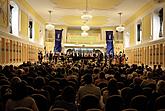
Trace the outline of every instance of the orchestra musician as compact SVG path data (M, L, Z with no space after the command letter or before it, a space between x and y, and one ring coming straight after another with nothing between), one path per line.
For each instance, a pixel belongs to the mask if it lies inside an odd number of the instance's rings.
M42 63L43 56L42 51L39 51L38 54L38 59L39 63Z

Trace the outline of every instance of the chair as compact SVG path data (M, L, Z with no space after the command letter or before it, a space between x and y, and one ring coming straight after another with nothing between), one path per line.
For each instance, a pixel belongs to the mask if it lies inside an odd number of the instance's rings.
M103 92L107 90L107 87L105 87L101 89L101 95L103 95Z
M101 82L97 85L101 90L106 87L107 87L107 83L103 82Z
M32 109L25 107L16 107L16 109L15 107L13 111L34 111Z
M130 103L131 107L132 108L137 109L139 111L146 111L147 105L148 100L146 96L142 95L138 95L132 98Z
M91 108L93 109L88 109L85 111L102 111L99 109Z
M35 101L39 110L40 111L48 111L49 105L48 99L44 96L40 94L34 94L31 96Z
M50 103L53 103L55 99L55 98L58 94L57 95L57 91L55 91L55 90L52 86L48 85L45 85L47 86L43 86L45 87L43 88L46 92L47 90L50 96Z
M126 106L129 105L130 99L131 101L131 96L130 96L132 89L133 88L127 87L123 88L121 90L121 97L123 98L126 105Z
M54 108L50 111L69 111L67 109L61 108Z
M165 109L158 109L160 110L156 110L159 111L165 111Z
M89 94L87 95L86 95L81 99L80 104L80 111L86 111L87 109L91 109L96 108L96 109L100 108L99 104L100 106L99 101L99 100L95 95Z
M32 95L33 94L35 89L31 86L27 85L26 88L27 86L27 93L28 95Z
M11 94L11 87L8 85L1 85L0 90L2 96L6 94L6 93Z
M165 109L165 95L158 97L155 101L156 110L163 109Z
M117 82L117 88L121 90L121 89L125 87L125 84L122 82Z
M143 91L144 95L148 97L149 98L152 94L152 90L153 92L152 88L148 87L144 87L146 88L143 88Z
M127 109L121 110L124 111L139 111L136 109L129 108Z
M122 110L124 106L124 102L121 96L119 95L113 95L109 97L108 97L106 102L105 105L105 111L121 111Z
M8 80L2 79L0 81L0 85L10 85L10 82Z

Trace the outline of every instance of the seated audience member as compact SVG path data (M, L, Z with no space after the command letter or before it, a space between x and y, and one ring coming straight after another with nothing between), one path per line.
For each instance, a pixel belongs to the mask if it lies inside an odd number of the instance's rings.
M147 109L148 98L146 96L142 95L136 95L138 96L134 96L131 100L130 105L130 107L138 110L139 111L146 111Z
M105 105L105 111L122 111L120 110L124 109L124 102L121 96L119 95L114 95L109 97L108 97L106 102Z
M105 73L103 71L99 73L99 78L95 80L95 85L97 86L101 83L108 83L108 82L105 77Z
M92 83L92 76L89 74L85 74L87 75L84 75L83 79L85 83L85 86L81 86L78 91L77 94L77 98L78 104L80 102L83 97L84 96L88 94L93 94L94 95L100 100L101 93L100 89L93 84Z
M157 111L161 109L165 109L165 104L164 106L165 100L165 95L163 95L161 96L156 98L155 103L155 110L157 110Z
M156 86L157 93L160 95L165 95L165 81L163 80L159 80Z
M141 87L145 87L150 84L156 84L156 82L153 78L153 73L149 71L148 71L146 75L146 79L143 80L141 84Z
M93 74L92 75L94 79L98 77L100 70L99 68L93 68Z
M91 109L95 109L99 110L100 109L100 105L99 100L95 95L92 94L88 94L86 95L82 98L80 102L80 106L79 111L86 111Z
M35 92L36 94L40 94L44 95L47 99L51 99L49 98L49 94L47 90L46 92L43 88L45 85L45 79L42 77L36 77L34 81L34 87L35 85L34 89L35 87Z
M113 78L111 79L110 80L108 84L107 91L106 89L103 93L103 103L105 103L108 97L114 95L119 95L119 91L117 87L117 80Z
M34 111L38 111L38 109L34 99L31 97L27 96L27 92L26 85L21 82L20 82L16 84L12 87L12 98L7 101L5 111L12 111L17 107L26 107L32 109Z
M75 103L75 101L76 93L73 87L69 86L68 86L64 88L62 92L61 99L59 99L55 100L55 103L50 107L49 111L51 111L55 108L63 108L69 111L77 111L77 107Z
M162 65L158 65L158 69L157 67L156 71L158 75L158 77L162 76L162 71L163 73L161 66Z

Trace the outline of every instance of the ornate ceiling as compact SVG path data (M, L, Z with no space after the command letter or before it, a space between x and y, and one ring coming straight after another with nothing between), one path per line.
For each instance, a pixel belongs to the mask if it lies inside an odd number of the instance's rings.
M139 9L147 3L148 2L153 0L88 0L88 9L89 13L93 16L93 18L88 24L93 27L99 27L110 26L114 26L119 25L119 17L118 13L121 12L123 13L122 17L122 21L123 23L132 15ZM59 25L76 26L80 26L84 23L83 22L80 18L83 13L85 10L86 4L86 0L26 0L35 10L39 15L40 15L48 22L49 19L48 10L52 10L52 21L55 25Z

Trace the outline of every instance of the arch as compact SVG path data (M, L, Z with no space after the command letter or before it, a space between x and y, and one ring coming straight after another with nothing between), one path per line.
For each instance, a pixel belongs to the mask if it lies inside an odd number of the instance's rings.
M163 23L162 25L163 21L163 8L158 8L154 10L153 15L153 21L152 19L153 25L153 40L159 39L159 38L163 36Z
M136 26L136 44L140 44L142 40L142 20L141 19L137 21Z
M16 36L20 35L19 34L19 6L13 1L11 1L9 2L10 6L10 19L9 23L10 29L10 33Z

